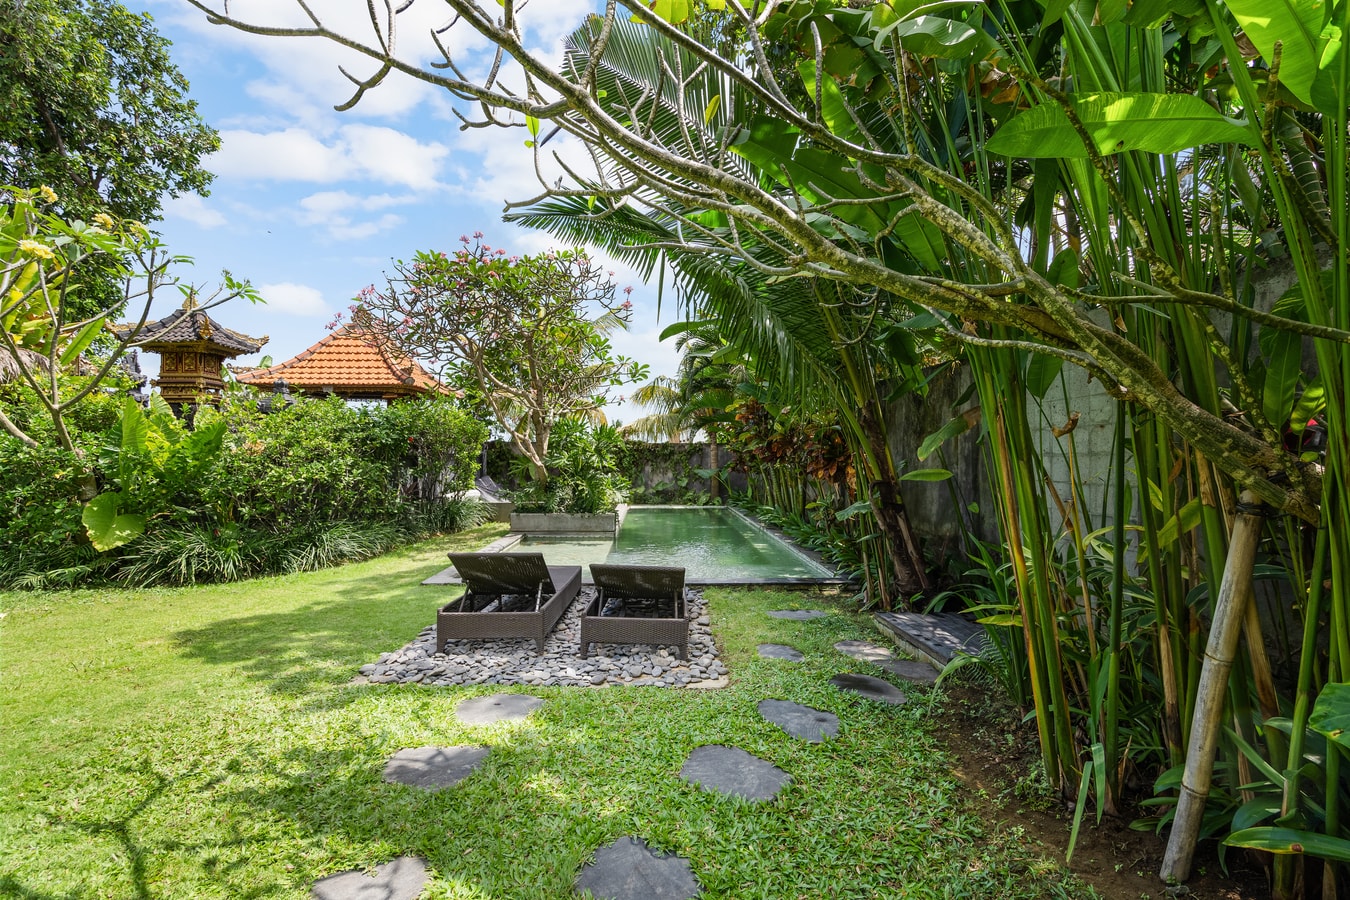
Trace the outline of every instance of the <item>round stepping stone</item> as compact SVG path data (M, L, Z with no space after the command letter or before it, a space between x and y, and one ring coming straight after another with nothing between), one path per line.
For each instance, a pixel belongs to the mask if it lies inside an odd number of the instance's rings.
M865 698L893 705L903 705L906 701L906 695L893 685L879 678L855 673L843 673L832 678L830 683L841 690L854 693Z
M758 645L758 655L762 658L780 659L794 662L803 660L804 656L799 650L787 645L765 643Z
M897 660L893 659L877 663L882 669L908 681L930 684L936 682L940 672L929 663L911 660Z
M775 610L767 612L770 617L799 621L811 620L824 617L828 614L820 610Z
M833 714L789 701L766 699L758 703L758 710L765 719L780 727L791 736L813 743L822 742L828 738L837 736L839 732L839 718Z
M683 779L704 789L754 802L770 800L792 780L790 775L772 764L738 748L719 745L704 745L692 751L680 772Z
M350 870L320 879L311 886L311 897L315 900L412 900L422 894L427 878L425 860L418 857L405 856L397 858L388 863L377 866L371 874L364 870Z
M891 650L871 642L859 640L843 640L834 644L834 649L857 660L876 663L893 659Z
M701 889L693 874L688 860L682 857L657 853L649 848L641 838L626 837L596 851L594 862L582 868L574 884L578 892L588 890L596 900L689 900L698 896Z
M386 764L383 777L385 781L434 791L454 785L474 772L489 755L490 749L482 746L463 745L454 747L424 747L399 750Z
M498 694L467 699L458 704L456 708L456 715L461 722L471 725L486 725L499 722L523 719L544 704L543 699L526 694Z

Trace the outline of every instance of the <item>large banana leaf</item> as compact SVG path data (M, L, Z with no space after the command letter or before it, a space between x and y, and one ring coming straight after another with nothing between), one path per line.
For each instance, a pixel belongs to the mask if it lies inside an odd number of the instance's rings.
M1344 35L1340 34L1333 11L1340 5L1326 0L1226 0L1225 4L1242 27L1244 32L1268 62L1273 60L1274 46L1278 41L1282 45L1279 73L1280 83L1301 100L1323 110L1329 110L1337 101L1337 94L1330 80L1338 55L1342 50Z
M1074 96L1072 106L1097 151L1104 155L1128 151L1167 154L1210 143L1251 143L1253 136L1245 124L1226 117L1198 97L1184 94L1128 93L1106 92ZM1010 157L1037 158L1087 158L1090 154L1062 107L1049 100L1010 119L987 144L988 151Z

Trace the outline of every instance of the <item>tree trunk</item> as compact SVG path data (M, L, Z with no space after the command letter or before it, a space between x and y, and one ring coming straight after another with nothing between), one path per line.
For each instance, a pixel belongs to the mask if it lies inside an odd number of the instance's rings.
M879 530L888 547L897 586L908 596L930 587L930 583L925 570L925 564L917 541L911 529L899 490L899 482L881 423L865 408L858 418L877 470L871 473L874 490L872 505Z
M1216 747L1221 728L1228 679L1246 617L1246 610L1252 591L1252 570L1262 528L1262 516L1254 507L1258 497L1251 491L1243 491L1241 511L1236 521L1216 602L1195 704L1186 761L1176 813L1160 875L1166 882L1182 882L1188 878L1210 788Z

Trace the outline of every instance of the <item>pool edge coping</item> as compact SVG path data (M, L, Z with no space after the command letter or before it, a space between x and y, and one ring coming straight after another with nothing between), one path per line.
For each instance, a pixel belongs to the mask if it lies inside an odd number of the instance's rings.
M702 506L689 504L650 504L638 508L693 509L726 509L767 533L794 554L834 574L823 578L740 579L728 581L704 580L686 582L689 586L704 587L756 587L763 586L808 588L813 587L840 587L850 583L849 579L841 576L816 553L798 546L784 532L731 505ZM521 543L530 533L513 531L489 543L478 551L488 553L505 552ZM420 582L424 585L452 585L463 584L456 574L450 575L455 567L451 566ZM583 565L583 584L592 584L587 567ZM628 503L622 505L624 517L631 507ZM550 533L548 537L557 537L566 535Z

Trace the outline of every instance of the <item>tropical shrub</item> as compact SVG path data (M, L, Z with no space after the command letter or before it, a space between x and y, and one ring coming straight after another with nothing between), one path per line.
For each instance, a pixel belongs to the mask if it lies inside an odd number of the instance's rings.
M386 408L354 409L337 399L303 400L270 414L261 413L249 391L227 393L220 408L199 408L190 427L177 419L157 397L145 411L131 399L88 404L84 421L105 427L95 431L73 431L77 452L0 437L0 583L35 587L112 577L134 584L228 581L268 573L306 570L378 554L404 540L473 526L483 520L482 505L454 495L471 486L487 428L446 399L412 401ZM91 477L100 491L88 504L82 504L81 489ZM119 405L121 413L108 424L106 411Z
M579 514L593 514L612 510L625 499L629 484L618 468L624 439L615 427L605 425L593 427L578 419L560 421L554 428L550 448L545 461L548 474L547 480L524 477L526 461L522 459L515 474L524 485L511 494L517 510L523 512L555 512Z

